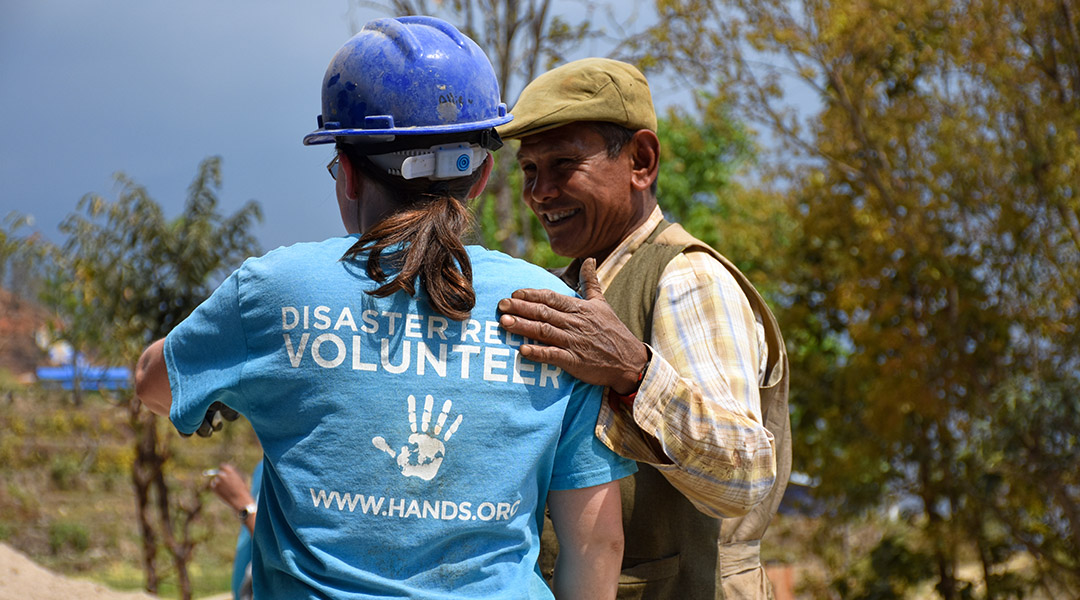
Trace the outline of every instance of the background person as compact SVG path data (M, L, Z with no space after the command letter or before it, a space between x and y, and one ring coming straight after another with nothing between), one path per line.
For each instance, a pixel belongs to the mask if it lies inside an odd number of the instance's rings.
M234 466L228 463L222 463L218 469L208 472L211 477L209 484L212 491L226 504L232 509L242 524L237 538L231 587L235 600L250 600L252 596L252 578L251 574L252 542L257 511L257 500L261 486L261 478L264 462L260 460L253 469L250 489Z
M499 304L504 328L547 345L522 345L523 356L554 364L586 381L610 387L598 419L598 437L618 453L641 462L638 474L621 482L626 542L619 598L770 598L771 588L759 560L759 542L782 497L790 470L790 427L787 406L787 360L783 339L772 313L747 279L722 255L664 219L655 199L660 152L655 114L647 80L633 65L595 58L576 61L543 74L525 88L513 110L516 120L498 129L505 139L521 139L518 161L523 173L523 199L542 222L555 253L575 258L563 275L566 282L584 281L584 300L524 288ZM547 538L542 566L549 567L554 545Z
M552 597L535 568L545 499L568 558L558 560L554 592L561 598L614 598L622 544L617 480L636 468L599 443L592 434L603 389L580 383L561 370L521 359L518 340L499 331L495 304L522 283L564 294L572 291L540 268L460 241L469 223L465 202L482 191L491 167L490 151L502 145L493 128L510 120L489 61L475 44L443 20L426 17L372 20L333 57L324 78L319 129L305 137L305 144L336 143L337 154L328 166L334 179L341 218L349 236L283 248L244 263L191 316L145 351L137 368L137 394L155 413L168 415L181 432L198 430L211 403L219 401L245 415L259 437L265 456L263 487L259 496L252 569L255 596L289 598L461 598Z

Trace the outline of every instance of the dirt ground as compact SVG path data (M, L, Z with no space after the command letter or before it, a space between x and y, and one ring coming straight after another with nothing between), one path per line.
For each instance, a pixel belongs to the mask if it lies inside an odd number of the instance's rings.
M89 581L69 578L52 572L38 565L24 555L0 542L0 600L69 600L77 598L81 600L157 600L157 597L142 592L120 592ZM228 600L232 595L213 596L210 600Z
M0 600L69 600L75 598L82 600L159 600L156 596L138 592L120 592L90 581L73 579L54 573L38 565L24 555L0 542ZM769 575L775 585L779 582L777 600L786 600L794 597L791 590L790 573L781 570L771 569ZM231 600L231 594L226 594L202 599L203 600Z

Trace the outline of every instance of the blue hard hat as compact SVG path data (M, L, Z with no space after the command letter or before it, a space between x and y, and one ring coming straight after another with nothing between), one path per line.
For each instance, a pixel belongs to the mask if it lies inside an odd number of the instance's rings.
M318 118L319 128L304 137L304 145L331 143L342 137L365 143L388 142L401 135L435 135L488 130L513 119L500 97L499 85L490 61L476 43L445 21L427 15L378 19L368 23L335 54L325 74L322 91L322 113Z

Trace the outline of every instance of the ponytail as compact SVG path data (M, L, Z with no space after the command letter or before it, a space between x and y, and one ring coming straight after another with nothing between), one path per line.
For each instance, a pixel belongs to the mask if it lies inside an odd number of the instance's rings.
M468 177L434 182L426 179L406 180L391 176L347 145L339 144L338 151L348 153L350 162L370 180L376 180L396 200L401 209L383 219L365 233L344 255L342 259L356 259L367 251L366 273L381 286L366 292L377 297L389 296L401 290L415 297L417 277L425 290L434 311L458 322L467 318L475 304L471 263L461 239L473 223L465 204L469 190L482 174L481 168ZM390 252L386 250L399 245L400 249Z

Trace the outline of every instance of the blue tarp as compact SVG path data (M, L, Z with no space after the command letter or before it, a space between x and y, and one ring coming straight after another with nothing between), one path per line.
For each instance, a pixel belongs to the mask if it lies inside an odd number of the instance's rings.
M80 387L87 390L100 389L124 389L129 387L131 379L130 369L125 367L101 367L79 364L78 369L80 380ZM75 368L72 364L60 366L38 367L36 371L37 379L41 382L58 382L63 389L70 390L74 388Z

